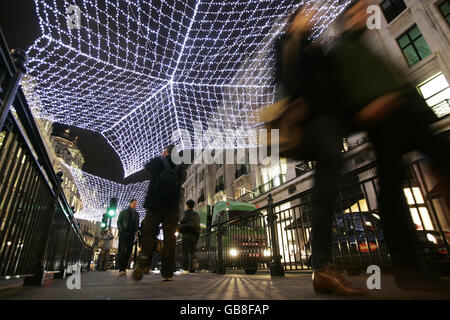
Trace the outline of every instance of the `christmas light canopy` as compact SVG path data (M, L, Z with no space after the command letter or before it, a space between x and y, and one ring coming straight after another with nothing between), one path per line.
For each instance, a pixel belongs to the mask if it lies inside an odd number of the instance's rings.
M277 91L272 80L273 58L273 41L282 30L290 13L305 2L314 3L317 13L313 37L317 37L338 15L348 1L335 0L305 1L283 0L43 0L34 0L43 35L29 48L28 74L22 82L24 90L36 116L50 120L99 132L104 136L118 154L122 162L126 176L139 171L150 158L161 153L164 145L172 141L185 148L192 147L180 138L185 132L193 133L193 122L201 122L204 130L213 127L222 131L249 128L256 122L254 108L274 102ZM242 137L236 137L236 141L245 141ZM233 147L244 147L236 142ZM204 147L204 142L194 148Z
M102 221L103 214L107 213L112 219L112 225L115 226L120 212L128 207L132 199L138 200L138 205L136 209L139 214L141 221L145 216L145 210L143 206L149 185L149 181L125 185L110 181L82 171L73 167L65 165L73 177L83 204L83 209L75 213L75 217L81 219L98 221ZM112 213L108 212L108 206L112 198L118 198L117 212Z

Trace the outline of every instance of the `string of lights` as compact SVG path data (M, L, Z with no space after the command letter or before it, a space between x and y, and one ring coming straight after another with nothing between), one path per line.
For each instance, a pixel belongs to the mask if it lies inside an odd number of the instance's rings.
M112 225L116 226L119 211L127 208L131 199L136 199L138 202L138 206L136 209L139 214L141 221L145 216L145 210L143 206L149 185L148 181L125 185L110 181L82 171L80 169L65 165L72 175L80 195L83 205L83 209L75 213L75 218L98 221L102 221L103 214L105 214L111 198L118 198L117 214L112 221Z
M349 2L340 0L315 1L281 0L132 0L35 0L42 35L29 49L28 74L21 83L36 116L101 133L120 156L126 177L142 169L144 163L161 152L163 146L172 141L174 132L179 135L181 130L193 131L193 123L200 120L204 131L213 126L222 131L240 129L247 130L255 125L255 108L275 102L277 89L272 82L273 56L273 41L282 31L289 15L296 7L307 2L317 11L312 37L317 38ZM80 9L81 21L79 28L69 29L67 8L74 4ZM237 132L235 147L246 147L237 141L246 141Z

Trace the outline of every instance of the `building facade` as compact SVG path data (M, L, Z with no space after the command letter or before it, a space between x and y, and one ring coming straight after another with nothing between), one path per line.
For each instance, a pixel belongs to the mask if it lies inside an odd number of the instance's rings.
M450 0L375 0L371 3L381 7L381 28L367 31L366 40L381 56L394 63L393 68L404 73L440 119L435 130L446 131L450 130L450 84ZM310 189L313 185L313 163L305 162L291 162L282 159L274 165L248 164L248 149L245 164L212 164L191 165L187 173L187 178L184 187L185 198L196 201L196 209L201 210L207 205L212 206L218 201L239 201L252 203L259 207L267 206L267 194L271 193L275 203ZM375 154L364 133L358 133L342 141L345 161L345 172L354 171L376 161ZM433 219L426 209L412 200L411 194L418 194L418 198L423 197L415 186L404 190L408 201L420 208L411 208L411 213L418 228L433 229ZM442 198L430 200L436 204L440 222L444 230L450 230L450 221L448 204L442 202ZM360 209L377 208L375 192L371 186L367 186L367 196L356 204ZM325 31L320 40L327 42L339 35L339 26L333 25ZM429 188L433 189L438 184L428 168L424 178ZM372 170L359 177L361 181L376 175L376 170ZM298 204L286 202L279 210L285 210ZM411 160L420 158L419 153L412 153L406 156Z

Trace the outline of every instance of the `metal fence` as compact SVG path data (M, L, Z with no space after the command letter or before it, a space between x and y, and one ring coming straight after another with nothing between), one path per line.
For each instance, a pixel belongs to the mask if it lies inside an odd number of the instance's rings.
M310 222L312 188L282 201L273 203L271 194L267 196L267 205L252 212L246 213L229 221L225 221L202 231L198 244L197 256L201 269L206 269L212 272L223 273L227 270L240 269L251 275L259 270L270 270L272 275L283 275L285 271L310 270L311 257L310 236L311 231ZM390 270L390 258L383 235L377 201L379 188L375 162L346 174L341 178L339 197L336 202L333 229L333 256L336 266L352 274L359 273L370 265L377 265L386 270ZM426 254L430 255L438 264L443 273L450 272L450 232L447 230L450 204L443 194L432 189L428 176L428 167L426 161L421 160L408 164L405 176L403 190L422 245ZM180 241L177 248L177 257L180 267L182 257Z
M61 189L62 178L55 173L22 91L18 87L18 82L24 70L20 71L20 57L12 59L3 36L0 31L0 98L2 119L0 137L0 278L9 278L13 276L27 276L27 282L41 284L45 271L60 271L62 276L70 265L81 264L83 270L88 270L93 250L87 246L73 217L73 213ZM11 104L15 112L10 111Z

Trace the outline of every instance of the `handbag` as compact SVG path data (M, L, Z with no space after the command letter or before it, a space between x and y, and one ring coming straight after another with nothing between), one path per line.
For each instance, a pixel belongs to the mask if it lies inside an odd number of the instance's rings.
M263 123L262 127L267 130L267 141L259 141L261 144L266 146L268 150L272 150L272 145L277 143L276 139L272 141L273 130L279 129L279 137L278 141L280 157L292 158L298 155L298 151L302 145L303 139L302 123L307 119L310 111L310 107L302 97L292 100L288 97L268 106L263 107L259 113L259 121Z

